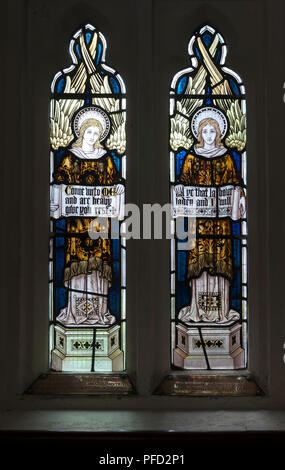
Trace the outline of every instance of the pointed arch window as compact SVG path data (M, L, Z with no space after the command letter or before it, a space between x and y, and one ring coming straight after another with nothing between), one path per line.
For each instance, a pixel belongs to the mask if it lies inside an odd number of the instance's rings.
M190 39L188 50L191 66L177 73L172 80L170 92L170 179L174 238L171 242L171 311L172 365L184 369L243 369L247 367L247 226L246 203L247 186L246 161L246 111L245 88L240 76L225 65L227 46L221 34L208 24L198 30Z
M51 86L50 117L50 253L49 267L50 277L50 365L53 370L74 372L121 371L125 369L126 301L126 242L120 235L120 226L123 220L126 172L126 90L122 77L105 62L107 44L103 34L90 24L86 24L72 36L69 47L73 65L56 73Z

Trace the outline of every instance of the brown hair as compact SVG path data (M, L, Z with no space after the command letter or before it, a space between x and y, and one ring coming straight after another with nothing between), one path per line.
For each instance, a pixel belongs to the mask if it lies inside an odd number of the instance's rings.
M79 135L77 140L73 143L72 147L75 148L82 147L83 137L86 130L88 128L92 126L95 126L99 128L99 132L100 132L99 136L97 140L94 144L94 149L97 148L103 148L103 147L100 143L100 138L103 132L102 124L98 121L95 119L90 118L85 121L84 121L80 129Z
M217 148L219 148L223 146L221 139L221 135L220 128L217 121L215 119L211 118L206 118L202 120L201 121L199 125L198 134L197 138L198 142L198 143L195 148L200 148L204 146L204 140L202 136L202 132L203 128L207 125L210 125L214 127L216 131L215 144Z

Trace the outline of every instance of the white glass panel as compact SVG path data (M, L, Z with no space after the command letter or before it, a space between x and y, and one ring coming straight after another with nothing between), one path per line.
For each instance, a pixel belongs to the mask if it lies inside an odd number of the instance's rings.
M173 183L175 182L175 166L174 153L172 152L170 152L170 182Z
M121 317L123 321L126 317L126 291L125 289L121 289Z
M49 264L49 280L52 281L53 279L53 261L50 261Z
M125 371L126 367L126 322L122 322L121 325L121 340L123 355L123 368Z
M174 361L174 357L175 341L176 337L175 332L175 324L176 323L172 322L171 327L171 346L172 344L171 351L171 356L172 364Z
M120 84L122 93L126 93L126 89L125 84L122 78L118 73L116 76L116 77L118 80ZM104 65L104 68L106 68L106 65ZM110 70L114 70L112 69L110 68Z
M58 77L61 76L62 72L58 72L55 76L52 82L51 87L51 91L53 94L54 90L54 87Z
M49 252L49 256L52 260L53 256L53 239L50 239L49 245L50 249Z
M53 180L54 164L53 152L50 152L50 182L54 181Z
M248 332L247 323L243 322L242 327L242 343L245 353L245 363L247 366L248 358L248 349L247 338Z
M125 180L126 178L126 156L123 156L122 159L122 176Z
M175 240L171 240L171 270L174 271L175 269Z
M53 284L51 281L49 284L49 317L50 321L53 321Z
M175 101L174 99L170 99L170 116L172 116L174 112L175 106Z
M171 299L171 319L175 319L175 299L173 296Z
M225 63L225 59L227 54L227 49L225 45L223 45L222 48L221 61L219 62L223 65Z
M237 73L230 69L226 67L222 67L223 71L225 71L225 72L230 74L231 75L236 79L238 83L241 83L242 81L240 77Z
M247 183L247 159L246 152L243 152L242 157L242 176L245 186Z
M121 249L121 282L122 286L126 287L126 251L125 249Z
M51 368L51 357L52 351L54 348L54 328L52 324L49 329L49 363Z
M246 283L247 281L247 247L242 247L242 283Z
M78 60L77 62L77 58L73 50L74 45L75 41L74 38L72 41L71 39L69 50L69 52L72 58L73 62L73 63L77 64Z
M247 319L247 302L248 301L244 300L242 302L242 315L243 319Z

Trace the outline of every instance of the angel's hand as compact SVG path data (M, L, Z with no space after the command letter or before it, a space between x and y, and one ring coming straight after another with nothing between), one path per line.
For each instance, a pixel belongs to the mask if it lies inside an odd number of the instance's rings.
M184 194L184 187L181 183L180 185L176 185L175 187L175 191L177 196L183 196Z
M242 216L245 214L246 208L246 204L245 197L241 197L239 203L239 208L241 217Z
M120 184L117 184L115 187L116 195L118 195L122 194L125 190L125 189L124 185Z

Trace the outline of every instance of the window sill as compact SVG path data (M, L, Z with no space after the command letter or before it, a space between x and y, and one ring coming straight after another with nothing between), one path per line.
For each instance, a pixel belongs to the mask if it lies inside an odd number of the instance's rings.
M181 375L172 374L167 376L166 376L155 392L156 395L183 396L202 396L207 397L216 396L234 396L238 397L253 396L264 396L264 393L252 377L248 376L226 375L185 375L187 374Z
M25 393L36 395L120 395L130 395L135 393L134 388L129 378L126 374L88 374L52 373L40 375L32 385L28 389Z

